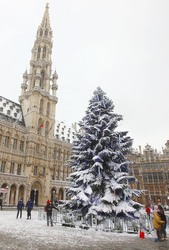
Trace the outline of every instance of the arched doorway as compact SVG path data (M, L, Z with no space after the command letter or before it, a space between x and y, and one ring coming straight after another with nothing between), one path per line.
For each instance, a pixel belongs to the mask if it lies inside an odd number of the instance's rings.
M7 200L8 187L7 183L5 183L1 186L0 190L1 188L1 193L0 194L2 201L3 204L7 204L8 201Z
M38 202L39 192L37 189L33 189L35 190L31 190L31 192L30 197L33 202L34 206L38 206Z
M19 188L18 199L19 200L22 198L24 198L24 186L22 184Z
M52 203L56 202L56 197L57 199L56 195L57 197L56 193L56 189L54 188L52 188L51 191L51 201Z
M36 182L32 184L30 195L30 197L34 204L34 206L39 206L37 205L42 204L43 200L42 202L42 186L40 182L38 181L36 181Z
M11 187L10 191L9 200L9 204L14 205L15 205L16 195L16 185L13 184Z
M63 190L64 189L60 188L58 194L58 198L59 200L63 200L64 199L63 196Z

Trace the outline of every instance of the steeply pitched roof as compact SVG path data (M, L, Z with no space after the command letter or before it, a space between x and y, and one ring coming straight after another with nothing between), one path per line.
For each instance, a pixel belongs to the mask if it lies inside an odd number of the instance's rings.
M21 105L14 102L5 98L5 97L0 96L0 119L4 119L13 122L15 122L21 125L25 126L23 115L21 107Z

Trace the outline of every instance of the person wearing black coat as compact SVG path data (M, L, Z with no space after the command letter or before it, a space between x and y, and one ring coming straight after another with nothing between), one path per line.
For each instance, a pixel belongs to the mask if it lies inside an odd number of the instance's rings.
M47 215L47 226L49 226L49 221L51 225L52 227L53 225L52 212L53 208L59 211L58 208L57 208L52 204L50 200L47 200L47 204L44 209Z
M33 208L33 201L30 199L29 199L26 204L27 212L27 219L31 219L31 212Z
M17 220L20 213L20 218L22 218L22 210L24 207L23 198L22 198L18 201L17 208L17 214L16 219L17 217Z
M166 228L167 222L166 216L163 208L161 205L158 205L159 213L159 215L162 221L166 221L165 222L162 226L161 231L160 229L161 232L162 240L167 240Z
M2 198L0 196L0 205L2 211Z

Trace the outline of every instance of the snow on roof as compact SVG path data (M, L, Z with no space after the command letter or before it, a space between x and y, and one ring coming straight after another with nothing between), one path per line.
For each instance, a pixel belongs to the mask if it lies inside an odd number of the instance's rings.
M75 138L76 133L79 131L79 127L78 127L77 123L75 123L70 126L66 124L64 123L66 122L60 121L62 122L57 121L56 124L56 138L62 140L64 140L70 143L72 143Z
M22 112L21 105L16 103L1 96L0 97L0 115L1 119L4 119L14 121L19 123L23 125L24 125L23 113Z

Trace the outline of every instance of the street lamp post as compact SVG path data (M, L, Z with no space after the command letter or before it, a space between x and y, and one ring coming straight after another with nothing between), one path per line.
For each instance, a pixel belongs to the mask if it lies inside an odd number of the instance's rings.
M55 200L55 190L53 190L52 197L52 201L54 204Z
M5 202L7 206L7 198L8 186L6 186L5 201Z
M167 197L168 204L166 205L169 205L169 194Z
M34 207L36 203L36 189L34 189Z

